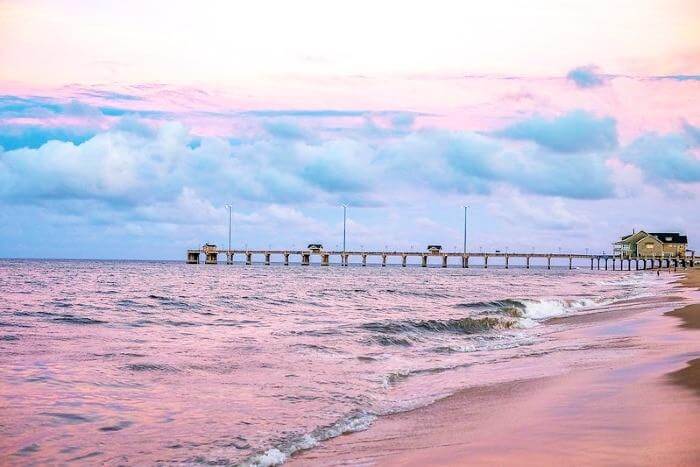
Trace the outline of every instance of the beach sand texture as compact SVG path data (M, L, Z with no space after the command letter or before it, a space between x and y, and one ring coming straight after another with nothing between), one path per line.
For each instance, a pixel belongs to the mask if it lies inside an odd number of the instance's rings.
M645 311L629 315L621 312L609 319L598 319L567 333L578 333L593 340L613 336L635 340L632 351L585 354L577 361L569 361L567 371L559 376L516 380L506 383L470 388L417 410L381 417L369 430L333 439L312 450L300 453L291 460L290 465L569 465L700 465L700 416L700 304L696 303L667 312L655 302ZM678 292L692 299L700 285L700 270L685 271L679 284L683 289ZM545 356L522 365L550 365L558 356ZM674 306L670 300L665 310Z

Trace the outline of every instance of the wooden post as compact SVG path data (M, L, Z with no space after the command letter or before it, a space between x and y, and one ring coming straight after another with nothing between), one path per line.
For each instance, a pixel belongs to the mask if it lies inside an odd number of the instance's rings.
M287 266L289 265L289 253L284 253L284 265Z
M302 266L309 266L310 264L310 254L306 253L302 253Z
M485 269L488 268L488 255L484 255L484 267Z
M469 268L469 256L463 256L463 268Z
M551 256L550 254L547 258L547 269L551 269Z
M592 256L591 259L591 268L589 269L593 270L594 268L594 260Z
M573 269L572 268L572 256L569 256L569 270Z
M427 267L428 259L427 260L427 255L422 255L421 266L423 267Z
M323 254L322 255L322 261L321 265L324 266L329 266L329 257L330 255L326 253L325 253Z
M406 267L407 265L407 255L402 255L402 267Z
M246 265L252 265L252 253L247 252L246 255Z
M526 256L526 269L530 269L530 261L531 257L529 256L530 255Z
M443 254L442 261L442 267L445 268L447 267L448 263L448 256L445 254Z
M385 267L387 263L387 256L388 255L384 254L382 256L382 267Z
M271 260L270 262L271 254L269 253L265 253L265 265L270 265Z
M509 267L509 256L507 253L505 256L505 269L508 269Z

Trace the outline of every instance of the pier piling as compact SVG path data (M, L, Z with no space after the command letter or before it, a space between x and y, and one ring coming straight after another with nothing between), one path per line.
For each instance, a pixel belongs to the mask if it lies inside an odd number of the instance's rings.
M197 250L188 250L187 257L187 264L199 264L200 262L200 252Z

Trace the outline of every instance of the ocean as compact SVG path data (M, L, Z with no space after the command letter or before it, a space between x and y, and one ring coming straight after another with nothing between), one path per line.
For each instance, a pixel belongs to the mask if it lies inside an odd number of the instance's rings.
M599 313L631 306L639 298L662 294L671 288L670 279L641 271L592 271L588 269L510 269L390 267L187 265L180 262L0 260L0 459L9 464L59 463L112 464L223 464L274 465L331 437L368 428L377 417L426 405L466 387L516 377L507 371L479 372L474 369L496 362L507 368L507 362L532 353L575 352L588 346L587 342L565 342L557 338L557 330L582 324L556 318Z

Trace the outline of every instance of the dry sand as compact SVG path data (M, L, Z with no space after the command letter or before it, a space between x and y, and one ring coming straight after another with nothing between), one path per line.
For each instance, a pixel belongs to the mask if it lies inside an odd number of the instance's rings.
M618 314L611 320L592 321L576 332L587 338L626 333L636 343L632 354L617 358L595 354L584 356L579 364L572 364L565 374L551 377L515 380L511 382L467 389L423 408L380 418L369 430L333 439L314 449L300 453L291 459L290 465L582 465L700 465L700 327L700 304L690 305L664 314L655 303L646 312L634 314ZM696 290L700 285L700 270L691 270L681 281L682 285ZM551 365L550 358L533 359L532 365Z

